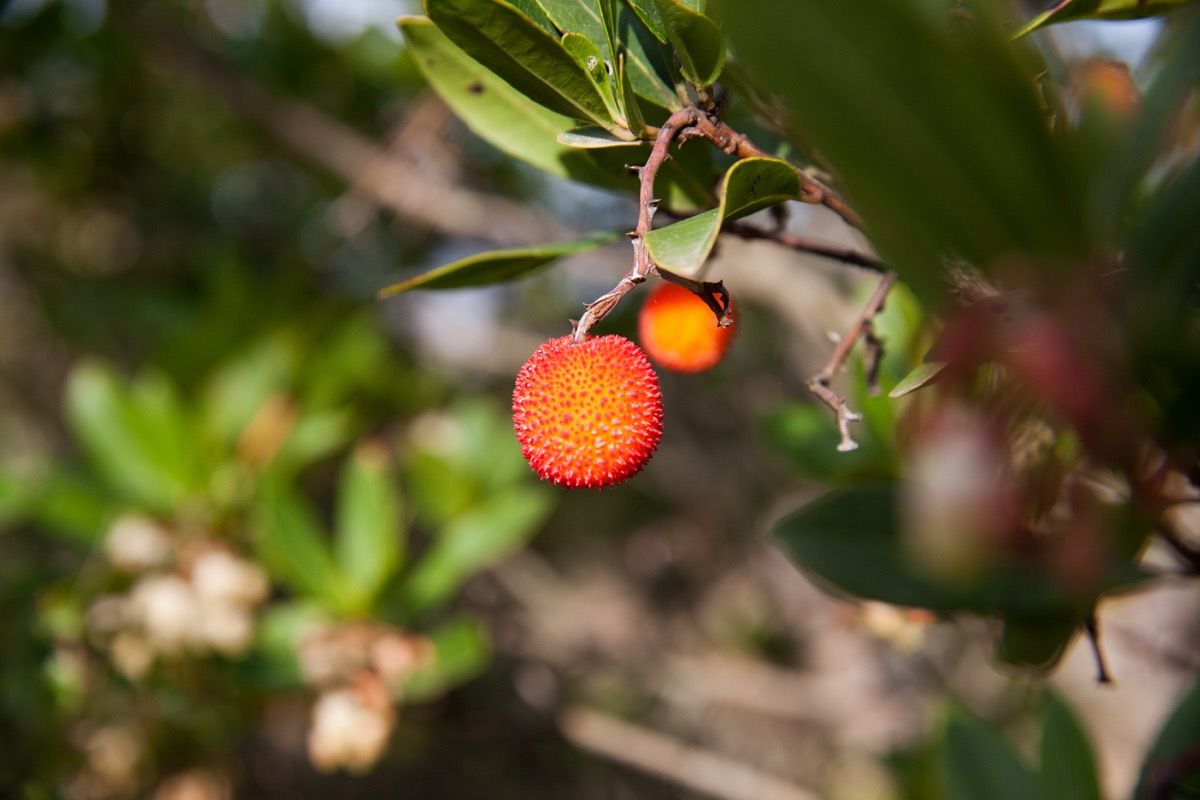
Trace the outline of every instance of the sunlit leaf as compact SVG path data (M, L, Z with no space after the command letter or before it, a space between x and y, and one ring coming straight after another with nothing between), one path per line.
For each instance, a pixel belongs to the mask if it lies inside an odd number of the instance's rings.
M715 245L723 222L741 217L801 195L801 185L795 169L785 161L769 158L749 158L737 161L725 174L719 193L719 207L652 231L645 237L646 245L656 264L661 268L680 275L695 277Z
M426 14L447 37L470 56L523 94L550 110L580 120L589 120L606 128L613 123L603 99L587 74L564 48L557 38L549 34L517 9L502 0L425 0Z
M1048 25L1082 19L1113 20L1134 19L1163 15L1192 1L1190 0L1062 0L1049 9L1033 17L1014 34L1015 39Z
M336 610L343 608L339 577L315 513L300 496L280 481L271 481L264 490L257 508L255 541L262 562L275 578L287 584L296 592Z
M619 234L604 232L571 242L490 251L463 258L383 289L378 293L380 298L386 298L415 289L449 289L483 285L509 281L545 266L564 256L585 251L618 240Z
M903 397L934 382L946 366L945 362L935 362L923 362L906 375L889 393L889 397L898 398Z
M641 142L616 137L604 129L592 126L587 126L560 133L557 138L557 142L562 145L575 148L590 149L638 146Z

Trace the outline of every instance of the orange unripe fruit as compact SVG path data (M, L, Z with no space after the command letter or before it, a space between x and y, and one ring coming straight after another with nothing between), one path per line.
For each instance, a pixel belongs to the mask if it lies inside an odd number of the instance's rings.
M710 369L722 359L732 340L734 325L732 321L726 328L718 326L714 313L704 301L682 286L664 282L655 288L642 307L639 316L639 340L654 362L670 370L688 373L697 373Z
M575 343L571 335L544 342L525 363L517 375L513 396L514 429L526 460L541 478L562 486L597 488L618 484L640 471L649 460L661 437L662 404L658 378L641 348L622 336L608 335Z

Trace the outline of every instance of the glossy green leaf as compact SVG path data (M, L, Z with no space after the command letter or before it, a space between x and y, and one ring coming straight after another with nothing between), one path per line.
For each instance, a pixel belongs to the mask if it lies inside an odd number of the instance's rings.
M1073 604L1053 579L1016 564L997 563L990 566L986 573L969 583L949 584L929 575L914 565L906 550L901 534L896 485L835 489L789 514L773 527L772 536L799 566L843 591L859 597L900 605L944 611L1003 612L1038 617L1060 615L1073 609ZM1113 566L1109 587L1125 587L1136 583L1144 576L1131 566L1121 563Z
M405 585L406 606L413 612L423 611L446 601L469 575L514 551L532 536L544 522L552 507L551 495L542 487L514 487L493 496L475 508L449 521L438 534L430 549L416 565Z
M679 0L654 0L667 37L674 48L685 77L698 86L708 86L716 81L724 65L726 56L724 35L715 22Z
M400 20L400 27L422 73L430 84L472 131L502 151L549 173L610 187L634 185L626 175L615 174L585 153L557 144L556 136L579 125L574 119L550 111L520 93L458 48L426 18L408 17Z
M771 158L749 158L737 161L726 173L719 191L719 207L650 232L645 239L650 255L660 268L688 277L696 277L715 244L723 222L745 216L759 210L801 196L800 182L794 168L786 162Z
M1050 800L1042 791L1033 773L1020 759L1002 735L993 728L963 714L956 713L951 716L946 727L942 745L942 770L947 800Z
M646 28L661 42L667 42L667 34L665 25L658 10L655 0L626 0L626 2Z
M449 39L470 56L523 94L551 111L580 120L589 120L606 128L613 123L604 101L590 78L556 37L549 34L517 9L503 0L425 0L426 14Z
M491 284L509 281L545 266L564 256L592 249L615 241L620 238L618 234L603 232L572 242L490 251L460 259L383 289L377 294L382 299L415 289L450 289Z
M1005 34L982 12L966 40L923 4L902 0L779 3L774 0L725 0L724 27L757 82L783 99L796 137L828 161L883 257L924 300L938 302L946 291L941 277L944 256L951 253L983 268L1013 257L1032 259L1050 269L1088 255L1088 228L1077 174L1050 131L1030 75L1026 73ZM794 30L803 42L779 33Z
M151 410L138 408L124 386L110 370L95 363L86 363L76 369L69 378L66 393L66 413L72 429L100 473L113 487L130 499L156 510L170 510L187 494L186 478L179 473L179 465L173 452L178 432L166 431L175 424L164 417L157 422L150 419ZM162 390L151 388L142 392L165 413L171 413L162 394L155 401L152 395ZM155 441L154 433L160 429L165 430L170 442Z
M1001 662L1025 669L1048 673L1058 664L1080 627L1082 616L1066 610L1055 614L1036 615L1006 614L995 649L996 658Z
M1084 730L1068 705L1055 692L1049 692L1042 716L1039 775L1045 796L1054 800L1103 800L1098 778L1096 758Z
M411 675L404 686L404 698L409 701L421 701L431 699L479 674L486 666L490 658L490 650L486 632L478 621L463 617L443 624L431 634L435 655L431 664Z
M321 527L312 508L289 487L278 481L272 481L263 489L256 513L256 545L262 562L276 579L287 584L297 593L317 601L334 610L341 611L344 605L338 572L325 541Z
M621 8L618 13L618 33L625 50L630 83L635 93L655 106L671 111L681 108L683 104L674 88L677 81L681 79L675 67L668 47L648 29L629 8Z
M1019 38L1033 31L1048 25L1082 19L1113 20L1135 19L1162 15L1187 4L1190 0L1062 0L1049 9L1035 16L1014 34L1014 38Z
M544 30L553 35L557 35L558 31L552 20L547 15L538 0L508 0L512 5L518 9Z
M536 0L560 32L580 34L606 52L602 57L615 67L615 52L610 45L609 34L602 13L599 0Z
M620 53L617 63L617 88L619 101L629 130L636 135L640 135L647 126L636 93L630 80L628 65L629 61L625 53Z
M606 128L615 135L633 140L633 136L624 132L623 128L627 127L619 105L615 83L615 63L610 63L601 52L597 44L583 34L568 32L561 37L562 45L586 73L604 102L609 116L616 123Z
M557 142L562 145L575 148L588 149L639 146L641 142L616 137L604 129L592 126L587 126L560 133L557 138Z
M1143 800L1152 796L1177 797L1182 798L1200 794L1200 768L1193 757L1191 770L1176 776L1175 793L1163 795L1152 795L1150 791L1159 789L1164 769L1186 754L1194 754L1200 747L1200 681L1196 681L1181 698L1161 728L1152 745L1145 755L1140 772L1137 786L1129 800Z
M343 584L343 592L352 608L358 612L368 611L385 583L394 573L402 558L401 505L386 453L376 446L365 446L359 448L347 462L343 470L337 504L337 520L334 553Z
M905 376L889 393L889 397L898 398L908 395L934 382L946 366L945 362L922 362Z
M644 162L650 149L644 144L641 152L586 150L558 144L557 136L579 126L576 121L554 113L533 102L462 52L426 18L408 17L399 22L420 69L430 84L472 131L502 151L549 173L605 187L637 192L638 180L624 165ZM711 157L706 149L695 147L683 150L659 172L660 194L672 208L683 210L711 204L712 170Z

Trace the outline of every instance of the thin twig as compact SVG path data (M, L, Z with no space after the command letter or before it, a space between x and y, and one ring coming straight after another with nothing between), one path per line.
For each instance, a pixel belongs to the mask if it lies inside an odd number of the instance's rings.
M1102 684L1109 684L1114 683L1109 672L1100 642L1099 625L1094 611L1085 622L1085 631L1093 653L1096 667L1096 682Z
M771 241L795 250L827 258L883 274L889 271L887 266L876 257L856 249L791 233L783 230L769 230L738 222L727 222L722 225L721 232L731 234L744 239Z
M848 407L846 399L837 395L831 388L832 380L844 365L854 345L865 336L872 336L872 320L882 309L888 293L896 279L895 273L888 272L883 277L878 286L852 326L842 338L824 368L807 382L807 388L835 412L841 439L837 448L841 453L853 450L859 446L849 432L849 423L861 419L861 415L854 412Z
M669 157L669 147L680 131L694 123L700 115L700 111L694 107L688 106L673 113L656 133L656 138L649 157L643 166L632 168L637 170L640 181L638 221L635 230L629 234L634 248L634 266L612 290L587 305L587 309L575 326L574 337L577 342L583 341L590 329L607 315L625 295L638 285L646 280L655 267L643 239L650 231L654 214L659 202L654 196L654 183L658 170Z
M559 727L566 739L577 746L701 793L724 800L817 800L817 795L787 781L715 752L688 745L664 734L582 705L567 707L559 716Z

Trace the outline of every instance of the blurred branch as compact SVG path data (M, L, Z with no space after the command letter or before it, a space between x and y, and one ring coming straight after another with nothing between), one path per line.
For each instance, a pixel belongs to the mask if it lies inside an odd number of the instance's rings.
M454 185L421 169L411 160L396 156L316 107L299 100L277 96L206 51L164 17L144 7L137 18L158 61L174 71L200 81L236 113L253 122L302 157L330 171L379 204L416 223L446 235L486 239L504 245L525 244L531 241L553 241L571 238L571 232L542 213L516 201Z
M713 752L685 744L664 734L582 705L574 705L566 708L559 716L559 727L565 738L577 746L696 791L725 800L818 800L815 794L783 780Z
M795 250L827 258L880 273L887 273L888 267L876 257L856 249L779 230L769 230L738 222L724 222L721 228L721 233L728 233L744 239L771 241Z
M882 353L880 341L874 336L872 320L882 309L887 295L896 279L895 273L889 272L884 275L877 288L850 329L839 342L825 367L808 381L808 389L835 412L841 437L837 450L843 452L856 449L858 445L849 432L849 423L862 417L848 407L846 399L837 395L831 388L831 381L844 365L854 345L861 339L865 340L869 348L868 376L875 372Z

